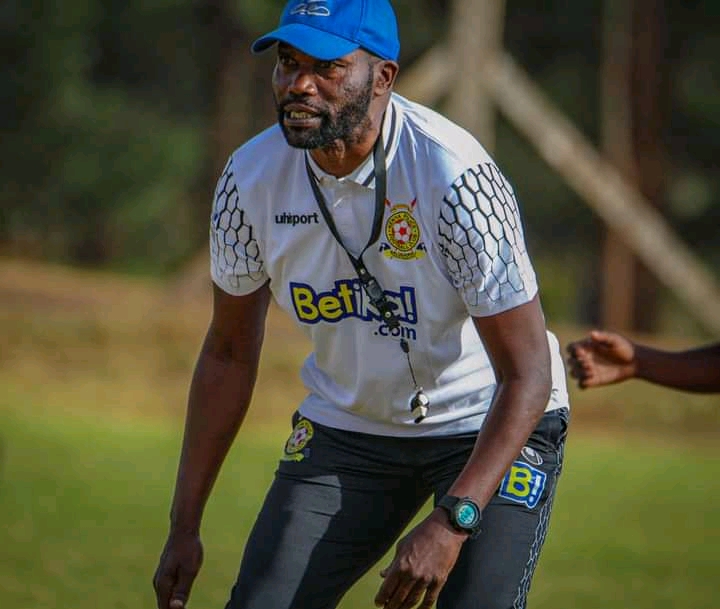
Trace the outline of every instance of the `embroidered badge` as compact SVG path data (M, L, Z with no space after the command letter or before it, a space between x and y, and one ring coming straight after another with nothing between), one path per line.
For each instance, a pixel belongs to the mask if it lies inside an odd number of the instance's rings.
M426 248L421 239L420 228L418 223L413 216L417 201L415 198L411 203L392 205L389 201L385 202L391 209L386 223L384 232L387 243L381 244L380 250L386 257L401 260L409 260L422 258L426 252Z
M510 468L501 482L498 494L501 497L517 503L523 504L532 509L537 505L545 488L547 477L546 473L528 464L521 461L515 461Z
M319 1L302 2L292 9L290 13L292 15L303 15L310 16L329 17L331 13L330 9L326 6L324 1L318 0Z
M307 446L314 434L314 430L311 422L305 419L301 419L295 426L286 443L282 460L287 461L294 461L298 462L302 460L309 454Z
M543 460L540 454L536 450L531 447L526 445L521 449L521 454L531 465L535 465L537 466L542 464Z

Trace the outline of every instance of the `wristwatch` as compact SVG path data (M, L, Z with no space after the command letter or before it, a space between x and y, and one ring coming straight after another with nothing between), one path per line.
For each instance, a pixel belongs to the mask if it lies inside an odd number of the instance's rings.
M456 530L467 533L472 537L476 537L481 531L481 527L482 511L476 502L471 497L458 497L449 495L445 495L438 501L438 506L443 508L447 511L450 523Z

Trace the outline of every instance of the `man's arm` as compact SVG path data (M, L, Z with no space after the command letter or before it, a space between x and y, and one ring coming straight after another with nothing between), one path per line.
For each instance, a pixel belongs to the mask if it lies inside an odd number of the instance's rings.
M550 355L544 320L538 298L530 302L494 316L473 318L495 370L498 385L491 409L477 438L474 449L466 465L449 490L449 495L473 497L482 508L490 501L505 474L539 421L549 400L552 384ZM382 573L385 579L375 600L376 605L392 609L405 609L413 606L422 599L421 609L429 609L436 600L467 536L452 528L443 509L437 507L426 519L398 544L396 555L391 565Z
M578 380L578 384L582 389L621 382L630 378L636 378L675 389L694 392L720 392L720 342L684 351L666 351L633 342L619 334L594 330L584 339L570 343L567 348L569 355L568 362L571 375Z
M202 559L202 547L199 540L200 523L205 505L223 462L249 407L256 378L270 296L270 291L267 283L256 291L243 297L232 296L213 285L213 316L196 364L190 388L183 443L171 511L169 536L154 578L154 583L159 609L184 607Z
M531 302L497 315L486 317L475 317L474 321L495 370L498 386L492 405L477 439L474 450L466 466L449 490L449 494L460 496L471 496L482 506L488 503L505 474L541 418L549 400L552 386L551 359L545 324L537 295Z
M213 317L198 359L191 384L182 452L171 513L171 526L175 529L196 532L199 528L203 508L222 463L246 414L255 384L260 353L264 335L265 320L270 300L270 288L266 285L245 297L231 296L214 285Z

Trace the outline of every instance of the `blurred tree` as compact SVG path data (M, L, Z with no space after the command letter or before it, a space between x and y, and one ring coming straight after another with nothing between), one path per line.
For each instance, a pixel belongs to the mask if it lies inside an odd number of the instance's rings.
M449 47L459 73L472 73L503 51L502 43L505 24L505 0L456 0L453 6L453 17L449 31ZM491 154L495 151L497 112L493 102L484 90L479 78L469 78L464 81L462 86L455 87L448 94L447 112L450 118L457 122L474 135Z
M202 59L204 76L202 84L206 92L209 101L206 146L207 154L198 172L193 191L193 214L199 226L206 226L209 204L216 180L232 150L271 122L272 99L269 95L269 75L258 70L258 62L253 61L248 51L253 35L233 11L230 0L202 0L196 4L195 15L202 32L203 48ZM267 92L266 96L262 96L257 92Z
M604 59L602 73L602 144L608 157L655 207L663 207L667 188L667 161L664 142L668 113L668 77L665 55L667 46L665 0L605 0L604 29ZM638 260L629 247L610 231L606 230L603 251L603 270L600 282L602 298L602 325L623 331L638 330L648 332L654 330L657 316L658 282Z
M183 206L187 185L185 176L191 175L200 153L197 143L198 99L184 105L173 105L172 100L185 100L196 88L180 75L192 73L192 35L185 36L192 21L189 7L171 3L66 2L61 5L45 0L30 3L12 2L12 18L2 20L12 63L5 73L12 97L2 102L15 110L2 115L13 117L3 125L2 163L0 170L6 187L0 195L0 223L4 252L85 264L119 264L161 270L177 258L178 244L187 244L187 228L191 225ZM10 7L3 3L3 17ZM179 65L175 70L162 67Z
M68 0L63 2L7 0L0 4L0 45L4 59L0 68L0 253L155 273L168 273L205 248L207 213L215 178L230 151L274 119L269 84L273 53L252 58L246 50L251 39L273 25L285 0ZM717 226L720 219L720 175L717 171L717 144L720 134L720 4L712 0L667 0L668 47L659 64L671 74L670 109L664 124L670 169L662 173L667 181L667 218L687 234L704 257L720 266ZM603 0L506 0L505 45L562 109L593 140L600 141L599 78ZM586 272L601 250L601 230L591 212L503 121L497 124L496 156L513 180L524 207L529 243L541 268L563 268L563 273L546 273L552 284L566 283L552 301L564 305L552 314L570 315L582 285L588 294L598 282ZM394 0L402 37L401 64L406 67L432 45L448 36L450 0ZM460 78L474 77L470 60ZM656 18L646 7L643 24Z

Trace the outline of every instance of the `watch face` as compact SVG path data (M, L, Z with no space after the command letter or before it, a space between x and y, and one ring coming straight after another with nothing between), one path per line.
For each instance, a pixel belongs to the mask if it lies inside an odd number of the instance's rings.
M467 502L459 502L456 507L455 513L456 515L456 520L459 525L464 528L473 528L478 522L480 518L480 514L478 509L474 504Z

